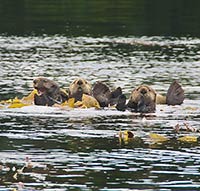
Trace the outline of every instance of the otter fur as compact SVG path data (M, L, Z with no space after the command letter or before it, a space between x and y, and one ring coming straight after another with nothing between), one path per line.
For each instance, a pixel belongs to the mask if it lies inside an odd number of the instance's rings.
M83 94L90 95L92 94L92 87L90 83L86 80L82 78L78 78L76 79L70 84L69 89L69 97L71 98L75 98L75 102L80 101L82 101L82 98Z
M35 94L34 97L34 103L35 105L52 106L56 103L60 104L61 103L66 102L64 101L68 100L68 96L66 92L60 88L58 84L52 80L49 79L44 77L39 77L33 80L33 87L37 90L38 94Z
M99 103L101 107L106 107L114 105L118 103L119 98L122 94L122 89L119 87L112 91L110 89L107 85L99 81L97 82L96 82L92 90L92 93L94 97Z
M174 81L170 86L165 97L161 95L156 93L156 91L152 88L146 85L142 85L134 89L131 94L129 98L129 100L126 106L126 107L132 111L137 112L146 113L150 113L155 112L156 108L156 104L162 104L175 105L179 105L183 103L184 99L184 91L181 86L177 81Z

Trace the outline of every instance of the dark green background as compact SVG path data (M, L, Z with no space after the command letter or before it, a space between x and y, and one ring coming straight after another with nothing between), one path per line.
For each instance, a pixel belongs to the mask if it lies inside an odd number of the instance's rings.
M57 34L69 36L103 36L107 35L118 36L125 36L130 35L141 36L145 35L150 36L158 35L167 36L199 36L200 32L200 1L176 0L117 0L0 0L0 33L8 35L24 35Z

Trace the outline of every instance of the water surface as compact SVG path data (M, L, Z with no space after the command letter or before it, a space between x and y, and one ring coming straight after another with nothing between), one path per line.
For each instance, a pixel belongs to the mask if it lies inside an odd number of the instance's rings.
M165 94L172 80L179 80L185 91L186 98L182 106L174 106L158 105L155 114L142 115L128 112L121 112L109 109L102 110L84 109L62 110L58 108L31 106L15 109L0 109L0 190L44 190L48 191L81 190L100 190L104 191L113 190L199 190L200 163L199 140L191 142L187 141L182 141L178 138L185 136L199 137L200 115L200 80L199 76L200 66L200 28L199 24L200 16L199 7L200 1L169 0L165 2L142 0L110 1L106 0L96 1L76 1L62 0L58 1L9 0L0 2L0 100L26 96L32 89L32 82L35 77L44 76L54 80L62 87L67 89L72 81L79 76L85 78L93 84L98 80L106 83L112 88L121 87L128 98L133 88L144 83L153 87L157 92ZM134 134L134 139L127 141L118 139L120 131L131 130ZM174 129L177 124L185 130L175 133ZM196 129L197 132L186 132L186 126ZM152 133L158 135L158 139L152 138Z
M144 189L149 190L198 190L200 186L199 177L200 161L199 142L185 142L177 141L178 137L189 135L198 137L200 133L181 131L176 135L173 130L177 123L183 128L185 123L194 128L199 129L200 114L199 101L200 81L199 76L200 64L199 66L200 39L189 37L165 37L161 36L143 37L130 36L126 37L69 37L57 35L29 36L12 36L0 35L0 99L6 99L25 96L32 90L32 80L38 76L45 76L58 82L60 86L67 89L70 83L77 77L83 77L93 83L98 80L105 82L112 88L121 86L127 98L133 88L143 83L150 85L159 92L165 94L171 82L176 79L181 83L185 90L186 100L182 106L157 106L156 113L144 116L128 112L121 112L113 110L77 109L68 111L64 111L57 108L30 106L17 109L0 109L0 140L1 144L0 153L0 189L22 188L22 190L123 190L133 189L138 190ZM120 130L132 130L136 137L130 142L119 142L118 135ZM156 133L170 139L165 142L153 142L149 137L149 133ZM31 167L23 169L16 178L16 170L28 164L27 159L31 163Z

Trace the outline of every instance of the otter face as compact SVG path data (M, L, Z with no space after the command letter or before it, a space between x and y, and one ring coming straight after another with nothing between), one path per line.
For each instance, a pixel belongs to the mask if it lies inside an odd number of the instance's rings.
M59 89L58 85L53 81L43 77L39 77L39 78L34 79L33 83L33 87L38 91L38 95L47 94L52 94L57 90Z
M50 106L54 105L55 103L59 104L62 103L68 99L68 97L67 93L66 93L59 88L58 84L53 81L43 77L38 77L40 78L36 78L33 82L33 86L38 92L38 94L35 94L34 97L34 101L35 105L39 105Z
M77 78L79 79L74 80L71 84L69 88L69 95L70 97L74 97L75 99L75 101L81 101L83 93L84 94L90 95L92 90L91 91L91 86L87 80L81 78Z
M155 112L156 106L156 92L150 87L146 85L141 85L132 91L131 95L128 102L127 107L132 109L136 112L146 113Z

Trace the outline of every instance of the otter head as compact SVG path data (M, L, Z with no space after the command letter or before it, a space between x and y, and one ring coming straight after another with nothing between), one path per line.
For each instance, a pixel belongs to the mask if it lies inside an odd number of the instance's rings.
M146 85L141 85L132 91L131 95L128 102L127 107L136 112L147 113L155 112L156 106L156 92L150 87Z
M68 99L68 97L67 93L66 93L59 88L58 84L53 81L43 77L38 77L40 78L36 78L33 82L33 87L37 90L38 94L35 94L34 97L34 101L35 105L39 105L50 106L54 105L56 103L60 104L61 103L62 103Z
M33 86L38 92L39 97L40 95L47 94L51 96L51 95L55 94L55 92L59 90L59 86L53 81L44 77L39 77L33 80Z
M83 93L84 94L91 95L91 87L90 83L86 80L81 78L79 78L75 80L70 84L69 91L69 97L71 97L75 98L75 101L81 101Z

